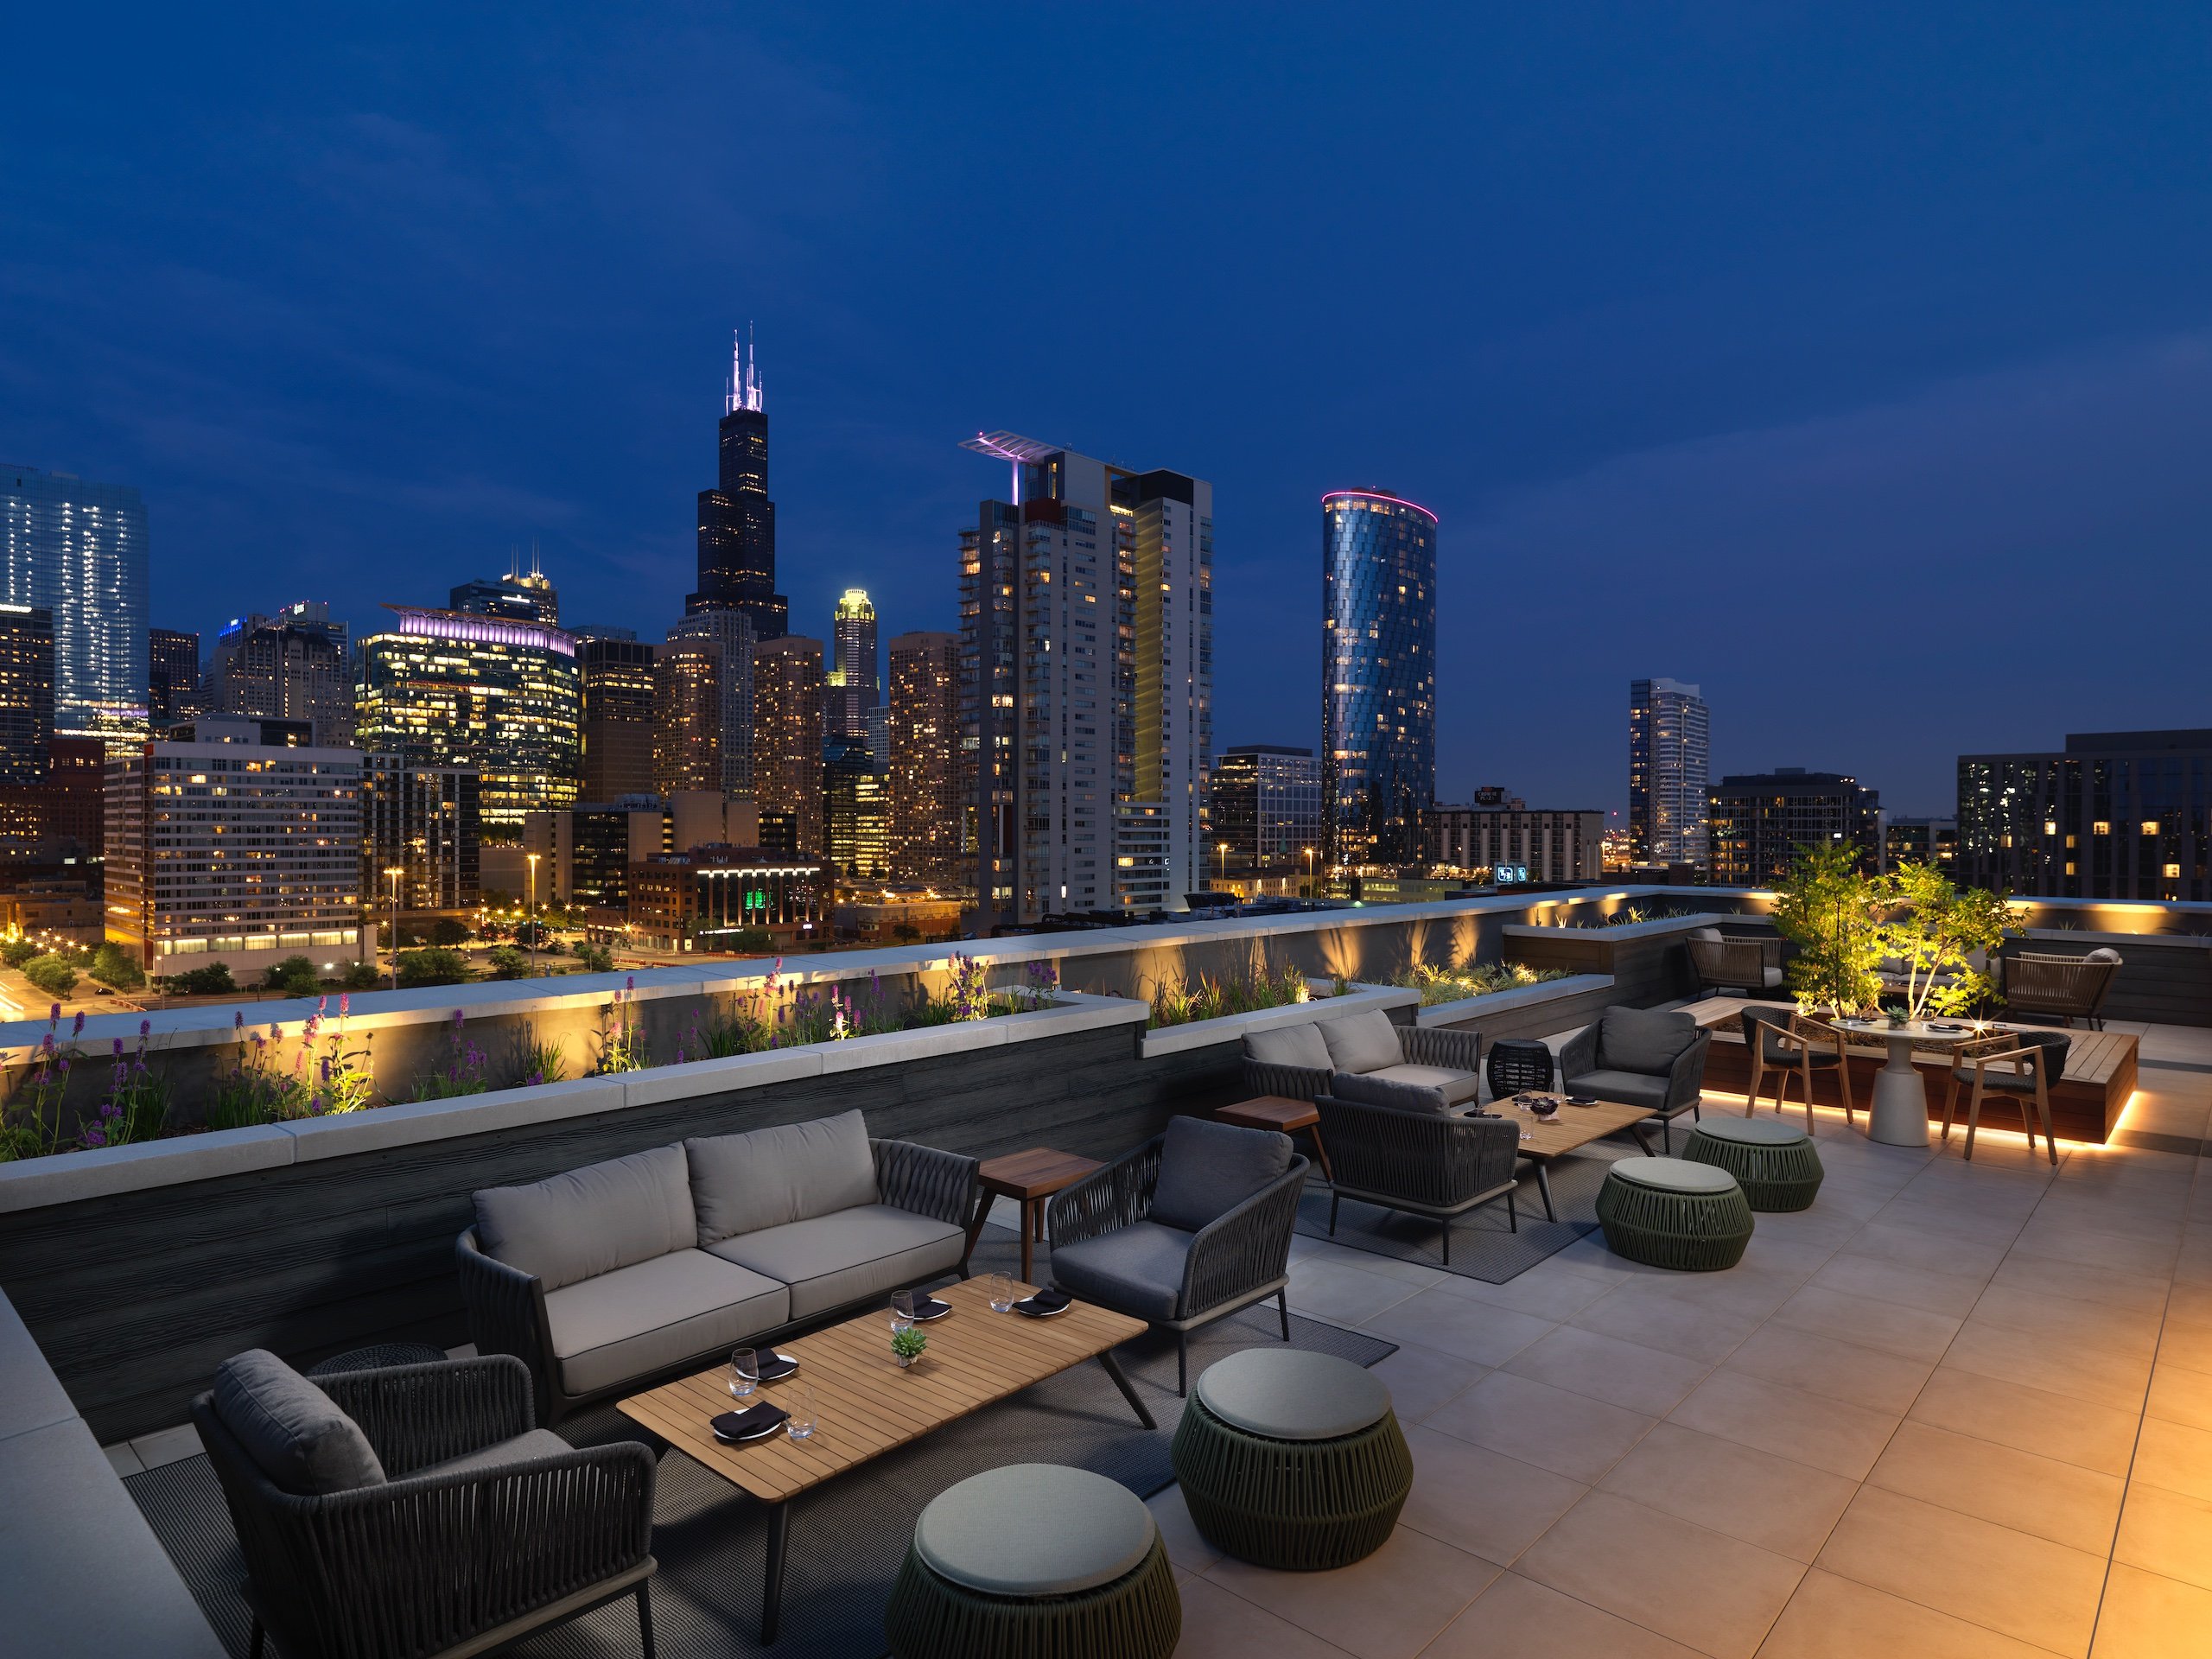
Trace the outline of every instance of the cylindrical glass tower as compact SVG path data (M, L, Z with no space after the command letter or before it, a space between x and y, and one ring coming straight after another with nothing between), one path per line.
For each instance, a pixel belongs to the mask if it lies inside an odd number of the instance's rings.
M1402 866L1424 861L1423 823L1435 799L1435 514L1385 491L1347 491L1324 496L1324 830L1331 864Z

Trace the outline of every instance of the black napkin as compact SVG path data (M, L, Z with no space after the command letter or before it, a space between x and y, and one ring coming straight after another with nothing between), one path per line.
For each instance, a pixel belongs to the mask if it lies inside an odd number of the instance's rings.
M1035 1293L1033 1296L1014 1304L1016 1311L1035 1317L1058 1313L1070 1306L1071 1299L1063 1292L1049 1288Z
M915 1306L914 1316L917 1322L932 1320L950 1313L952 1310L950 1304L933 1298L927 1298Z
M741 1412L724 1413L711 1419L710 1427L719 1438L727 1440L742 1440L773 1429L785 1421L789 1414L782 1408L762 1402Z
M759 1381L764 1384L780 1380L794 1373L798 1368L798 1362L787 1356L777 1353L760 1361Z

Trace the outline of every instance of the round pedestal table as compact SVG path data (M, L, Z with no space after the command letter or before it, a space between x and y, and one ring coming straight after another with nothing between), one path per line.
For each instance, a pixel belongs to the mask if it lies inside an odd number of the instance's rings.
M1872 1021L1838 1020L1834 1027L1854 1039L1878 1039L1886 1046L1888 1059L1876 1074L1868 1124L1869 1139L1885 1144L1925 1147L1929 1142L1927 1095L1924 1082L1912 1058L1916 1048L1947 1048L1988 1033L1962 1020L1953 1029L1943 1029L1919 1020L1898 1027L1885 1020Z

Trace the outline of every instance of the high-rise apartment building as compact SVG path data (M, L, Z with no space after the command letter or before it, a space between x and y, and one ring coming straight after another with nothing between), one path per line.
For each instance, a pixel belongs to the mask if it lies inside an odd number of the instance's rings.
M655 646L600 630L577 634L576 657L581 700L582 799L608 801L654 791Z
M868 715L880 702L876 613L865 589L848 588L835 607L831 642L832 657L826 682L825 726L830 738L852 738L865 743L869 737Z
M149 632L149 721L156 734L178 721L192 718L202 712L200 698L200 668L199 632L153 627Z
M1531 810L1520 801L1478 802L1471 805L1437 804L1430 830L1430 861L1466 874L1487 869L1493 882L1502 885L1541 882L1595 881L1602 878L1603 813L1596 810Z
M559 618L558 594L550 579L543 575L537 551L533 547L529 571L521 571L518 558L512 559L510 569L503 577L474 580L450 590L449 608L454 611L558 626Z
M1632 853L1637 864L1707 863L1708 854L1709 716L1699 687L1664 678L1631 680L1630 692L1630 833Z
M890 875L887 805L882 778L877 772L863 739L832 737L828 740L824 787L825 842L828 861L848 880L882 880Z
M653 664L653 722L652 731L652 789L657 792L722 789L721 652L711 640L674 640L658 649Z
M1323 643L1322 758L1326 859L1334 865L1397 867L1419 861L1424 855L1423 820L1435 797L1436 515L1385 490L1332 492L1322 499Z
M552 627L443 610L388 605L397 620L392 629L362 639L358 648L358 741L372 753L397 754L417 766L474 767L480 776L480 818L487 834L511 839L528 810L568 804L577 798L581 772L581 697L574 637Z
M734 795L749 795L753 791L753 658L757 638L752 615L740 609L695 611L677 620L666 632L669 643L708 647L715 652L721 714L719 747L721 771L719 782L709 785Z
M1959 825L1956 817L1885 814L1883 826L1883 868L1890 870L1904 862L1933 866L1955 878L1958 865Z
M788 631L788 601L775 590L775 505L768 495L768 424L761 385L749 346L734 353L731 378L719 428L718 487L699 493L697 503L697 589L687 601L688 613L735 609L749 617L756 639L779 638Z
M627 873L631 865L702 845L753 846L758 838L757 816L750 803L728 800L718 790L634 796L613 803L582 803L557 810L530 813L524 823L524 849L542 858L539 894L555 903L576 905L595 912L592 926L620 925L627 901Z
M55 737L49 744L42 776L27 782L0 782L0 865L28 863L66 864L88 862L102 856L104 837L105 745L98 739Z
M449 911L473 908L480 900L480 783L474 767L414 766L397 755L371 755L365 758L362 776L362 893L379 906L391 904L396 885L398 906L404 912Z
M361 753L352 749L270 744L261 721L209 715L143 743L137 754L109 760L106 782L106 933L153 974L175 974L221 959L242 981L296 953L327 968L361 957Z
M316 745L350 747L355 738L355 691L346 623L332 619L325 601L302 601L269 616L256 614L233 620L219 632L213 657L210 688L214 713L251 718L308 721Z
M753 653L753 793L764 822L772 814L788 817L796 852L819 856L825 849L824 798L824 674L822 641L787 635L756 645Z
M1847 843L1859 851L1860 867L1870 874L1881 868L1882 845L1878 794L1847 774L1783 767L1764 774L1728 774L1710 791L1707 815L1711 880L1719 886L1770 887L1784 880L1801 847Z
M1958 879L1973 885L2031 896L2113 900L2212 900L2212 729L2069 734L2061 752L1962 755L1958 761Z
M0 601L0 784L34 785L44 781L54 734L54 692L55 654L52 612L45 607Z
M963 446L1013 464L1014 500L981 503L976 527L962 531L961 741L971 789L979 924L982 928L1033 920L1049 912L1174 908L1206 881L1205 788L1211 765L1211 488L1207 482L1171 471L1134 472L1002 431L979 436Z
M1306 871L1323 861L1323 775L1321 763L1311 748L1256 744L1225 749L1211 779L1211 832L1217 844L1229 847L1224 863L1230 872Z
M972 872L963 865L962 842L963 805L960 745L959 639L950 632L918 632L894 636L888 644L889 678L886 735L888 855L891 874L897 879L942 884L964 883Z
M130 486L93 483L64 473L0 463L0 600L52 612L54 643L54 729L62 735L111 738L115 749L127 749L143 732L149 681L147 519L138 491Z

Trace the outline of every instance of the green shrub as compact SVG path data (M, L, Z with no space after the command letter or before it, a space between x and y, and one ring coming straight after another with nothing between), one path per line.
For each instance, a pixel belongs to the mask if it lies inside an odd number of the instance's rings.
M398 958L399 981L402 988L426 987L465 982L472 977L468 965L458 951L444 947L431 947L400 952Z
M468 929L462 922L452 918L440 918L433 925L430 935L430 944L435 946L456 946L467 943L471 936Z
M319 979L314 963L306 956L296 955L283 959L267 970L264 988L289 996L299 997L315 995L319 988Z
M46 953L45 946L29 938L17 938L0 943L0 960L4 960L8 966L21 969L32 960Z
M146 976L138 960L113 942L103 942L93 952L90 970L92 977L117 989L124 990L137 989L144 984Z
M22 970L33 985L54 997L67 996L78 982L78 974L65 957L49 953L33 957L22 965Z
M376 989L386 983L387 976L376 963L367 961L357 960L346 964L340 977L340 986L345 991L353 992Z
M512 946L501 945L487 952L487 965L493 978L499 980L514 980L528 977L531 970L531 960L520 950Z
M232 994L238 989L227 964L219 961L206 966L168 976L161 982L168 994L182 995L221 995Z
M588 972L611 972L613 965L611 952L607 947L585 940L578 940L572 948L573 953Z

